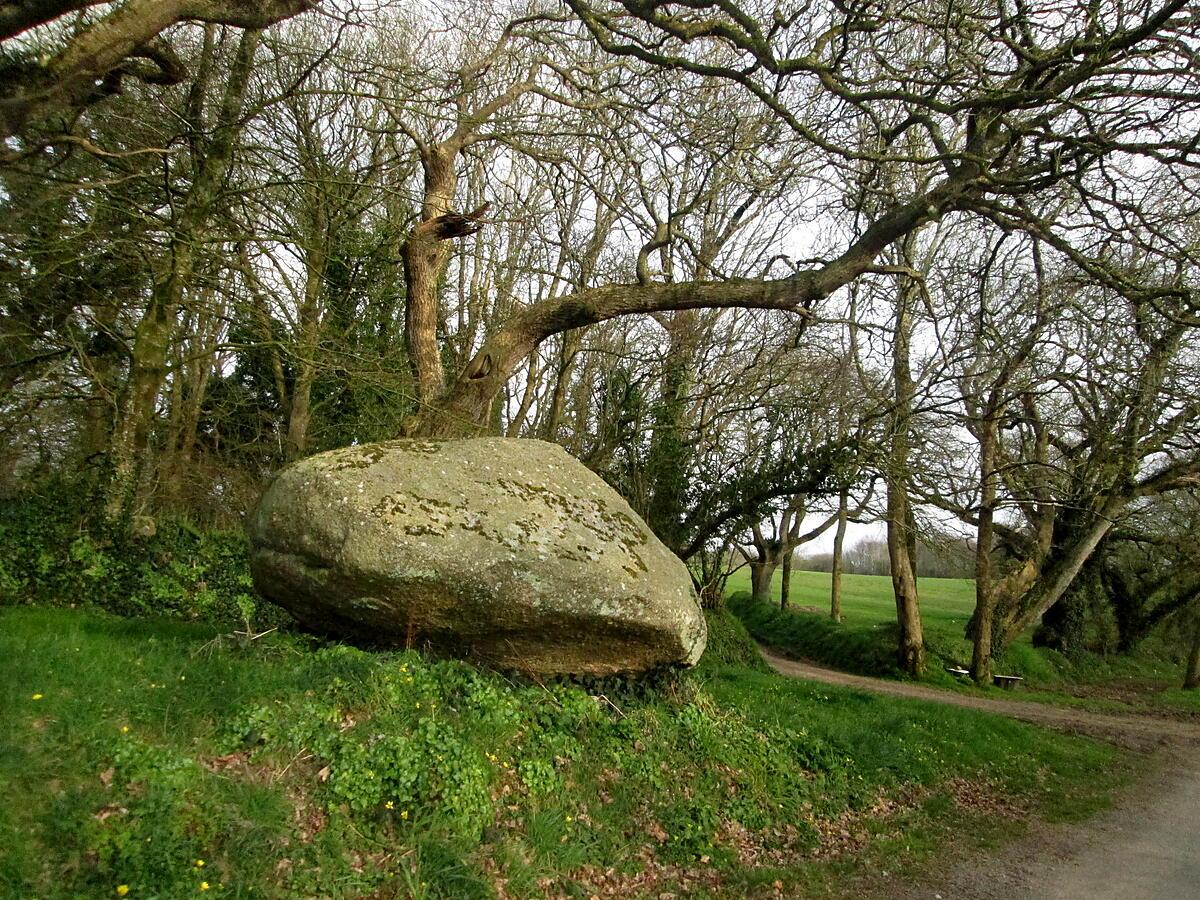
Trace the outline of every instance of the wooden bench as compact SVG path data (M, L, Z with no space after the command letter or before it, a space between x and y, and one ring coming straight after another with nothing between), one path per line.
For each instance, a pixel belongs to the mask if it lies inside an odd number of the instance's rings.
M1012 690L1024 679L1020 676L1006 675L994 675L992 680L994 685L1006 690Z
M1009 690L1013 690L1023 679L1021 676L1009 675L994 675L992 679L994 685L1002 689ZM970 670L966 667L954 665L944 667L946 672L960 679L966 679L970 677Z

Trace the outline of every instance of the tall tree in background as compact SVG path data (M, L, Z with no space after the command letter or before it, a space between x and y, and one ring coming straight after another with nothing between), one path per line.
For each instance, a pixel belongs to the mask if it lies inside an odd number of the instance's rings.
M218 200L242 125L242 106L259 41L259 32L246 30L240 38L216 112L211 139L194 142L189 185L175 202L170 223L167 256L163 271L156 274L148 305L135 328L131 349L129 374L110 443L111 475L106 512L113 518L139 505L140 478L145 464L158 394L166 378L171 345L203 245L210 235ZM211 61L202 59L189 107L198 117L203 115ZM212 56L214 44L211 30L206 33L202 54ZM193 125L204 130L204 123L197 121Z
M898 624L898 666L913 677L923 674L925 667L925 653L916 572L917 534L916 521L909 493L912 477L910 451L914 421L916 386L912 371L911 351L920 285L912 275L902 275L898 280L894 308L891 369L893 394L885 466L887 543ZM898 254L910 268L915 252L915 234L901 242Z

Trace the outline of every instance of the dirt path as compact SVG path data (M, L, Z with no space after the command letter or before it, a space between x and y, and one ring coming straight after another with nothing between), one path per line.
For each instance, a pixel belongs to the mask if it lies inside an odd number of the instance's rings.
M782 657L765 648L760 648L766 661L781 674L875 693L922 700L975 709L1020 719L1059 730L1104 738L1134 749L1150 751L1160 747L1200 742L1200 724L1183 720L1132 715L1124 716L1056 706L1037 702L980 697L943 690L925 685L853 675Z
M1026 837L999 851L974 856L951 865L927 883L905 888L891 887L886 895L893 900L912 898L971 900L1182 900L1200 897L1200 725L1180 720L1103 714L1025 701L974 697L920 685L855 676L783 658L764 649L764 658L781 674L887 695L931 701L1010 716L1056 729L1103 738L1133 749L1156 753L1147 763L1148 774L1117 800L1110 811L1083 825L1050 825L1035 822Z

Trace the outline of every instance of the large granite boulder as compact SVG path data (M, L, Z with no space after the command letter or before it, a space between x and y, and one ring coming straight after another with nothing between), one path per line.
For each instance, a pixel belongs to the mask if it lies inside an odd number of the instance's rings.
M395 645L429 645L436 651L533 673L628 673L697 662L706 644L706 625L684 565L661 543L621 497L596 475L556 445L525 439L481 438L451 441L398 440L333 451L305 459L285 469L266 492L250 523L251 566L256 588L308 626L322 632Z

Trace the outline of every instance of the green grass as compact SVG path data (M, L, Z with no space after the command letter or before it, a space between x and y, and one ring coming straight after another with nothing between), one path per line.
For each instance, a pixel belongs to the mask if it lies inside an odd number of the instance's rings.
M933 862L947 842L1001 839L1022 821L956 802L955 779L966 779L1013 808L1068 819L1092 812L1131 771L1131 760L1108 746L973 712L835 690L766 673L737 623L714 616L714 652L695 673L652 683L532 683L413 653L371 653L281 633L247 645L215 638L213 626L119 618L80 611L7 607L0 619L0 897L104 897L127 885L129 897L491 897L500 885L512 897L685 894L700 897L774 896L776 880L787 893L854 897L857 883L882 867L899 874Z
M974 581L970 579L920 579L919 585L922 619L927 628L937 631L956 629L960 631L971 614L975 597ZM889 577L846 574L842 577L843 617L855 626L889 626L895 623L896 611ZM811 607L827 615L830 603L830 574L793 570L789 598L794 607ZM743 567L730 578L728 590L731 594L750 591L749 570ZM781 573L777 571L772 586L772 596L778 601L781 589Z
M1164 706L1177 709L1181 711L1193 714L1200 714L1200 690L1187 690L1177 687L1165 689L1159 696L1158 701Z
M708 629L707 645L701 661L701 671L722 667L744 668L760 672L770 671L755 642L740 619L727 610L705 612Z
M829 574L800 571L792 572L789 612L780 611L777 603L753 604L749 598L749 574L743 569L730 578L731 607L755 637L794 656L863 674L898 677L895 661L896 611L889 577L847 574L843 578L842 623L834 623L828 616L830 584ZM928 641L951 655L957 654L963 627L970 616L974 601L974 583L966 579L922 579L920 583L922 619ZM778 600L781 580L778 571L773 584L773 596Z
M890 577L846 574L843 581L843 622L834 624L828 615L830 583L828 573L792 572L791 609L782 612L776 603L753 603L748 595L749 575L742 570L730 580L730 607L755 638L793 656L859 674L900 677L895 664L895 608ZM1137 654L1064 653L1033 647L1027 634L995 659L994 672L1024 677L1023 694L1027 699L1107 710L1140 708L1200 713L1200 693L1177 690L1183 670L1161 643L1150 639ZM962 690L978 690L943 672L946 665L968 665L972 649L963 632L974 605L974 582L967 579L923 578L918 583L926 645L930 655L929 681ZM777 572L772 594L777 602L781 585Z

